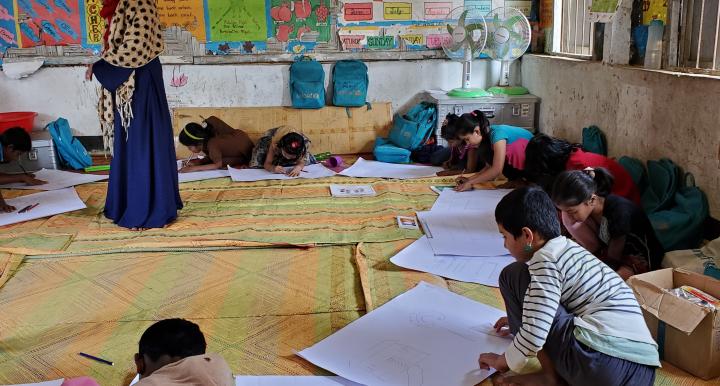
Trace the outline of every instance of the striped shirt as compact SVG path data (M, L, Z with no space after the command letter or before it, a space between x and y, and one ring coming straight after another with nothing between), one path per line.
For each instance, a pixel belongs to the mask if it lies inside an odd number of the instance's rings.
M545 343L559 304L563 305L568 313L574 314L575 326L591 331L599 335L626 339L634 342L650 344L657 347L651 336L643 318L641 310L632 291L615 272L589 252L574 242L562 236L550 240L527 262L531 278L524 300L523 307L522 325L505 354L508 365L512 371L520 371L525 365L529 357L535 357Z

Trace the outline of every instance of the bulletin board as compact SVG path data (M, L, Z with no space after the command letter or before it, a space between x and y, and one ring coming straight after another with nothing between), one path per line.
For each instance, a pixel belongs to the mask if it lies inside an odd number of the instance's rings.
M306 53L381 52L411 52L437 50L448 36L443 21L452 9L462 6L479 7L487 11L500 6L511 6L519 8L529 15L531 0L520 0L157 0L160 22L165 31L166 50L164 56L174 58L180 63L205 63L228 62L244 56L281 57ZM99 14L103 0L0 0L0 62L5 59L40 56L54 64L78 64L71 59L88 60L99 53L105 25Z

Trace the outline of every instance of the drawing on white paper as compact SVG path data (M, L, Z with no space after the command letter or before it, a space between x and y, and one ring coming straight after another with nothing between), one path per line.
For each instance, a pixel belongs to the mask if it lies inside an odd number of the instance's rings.
M374 377L384 384L396 384L394 385L406 384L409 386L420 386L423 384L422 369L419 365L429 354L408 345L395 341L386 340L377 343L368 353L366 358L356 363L350 362L350 367L363 372Z
M452 328L452 324L446 320L446 315L438 311L422 311L424 312L415 313L410 315L410 323L418 327L425 328L442 329L461 338L474 341L478 340L483 335L488 334L488 332L481 329L479 330L475 326L465 329L458 329Z
M430 177L435 176L437 172L444 170L439 167L417 165L397 164L387 163L376 161L368 161L360 158L351 166L338 174L351 177L382 178L407 179Z
M429 212L418 212L417 215L422 224L431 246L436 255L477 256L501 256L509 253L504 247L504 240L498 231L496 221L484 212L471 211L457 212L431 211Z
M427 237L423 236L392 257L391 261L396 265L406 268L430 273L451 279L482 284L488 286L498 287L500 273L507 265L515 261L513 257L508 255L498 256L457 256L435 255Z
M35 178L47 182L42 185L27 185L23 183L16 183L0 185L0 189L14 189L37 190L49 191L63 189L74 186L101 181L108 179L108 175L102 175L84 174L52 169L43 169L34 172Z
M486 190L480 189L463 192L459 192L449 189L444 189L439 195L430 211L475 211L488 213L489 216L493 216L495 208L501 199L511 191L506 189Z

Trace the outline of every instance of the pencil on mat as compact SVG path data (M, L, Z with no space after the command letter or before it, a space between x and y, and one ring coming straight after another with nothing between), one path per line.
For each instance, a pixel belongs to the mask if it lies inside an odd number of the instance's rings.
M114 363L110 361L84 353L80 352L79 355L96 361L102 363L112 366L114 365Z

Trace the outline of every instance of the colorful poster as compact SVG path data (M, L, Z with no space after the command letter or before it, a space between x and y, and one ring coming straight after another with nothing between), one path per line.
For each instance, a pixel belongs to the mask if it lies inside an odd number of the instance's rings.
M492 0L465 0L465 6L468 7L475 7L479 8L483 12L490 12L493 8Z
M81 44L80 12L78 0L23 0L17 0L18 13L17 20L20 31L20 47L31 47L41 45L53 46L58 45Z
M330 0L296 0L290 2L286 0L271 0L271 4L270 15L273 27L270 35L275 38L278 42L287 42L296 40L300 41L321 42L329 42L331 31L330 8Z
M158 14L162 28L165 29L171 26L178 26L192 34L199 42L206 42L205 13L203 0L157 0Z
M14 14L13 0L0 0L0 59L9 47L17 47L17 31Z
M83 45L88 47L95 46L99 47L102 43L102 39L105 31L105 20L100 15L100 11L102 8L102 0L84 0L84 7L85 11L83 21L83 39L84 37Z
M454 9L463 6L467 3L484 3L491 4L492 0L386 0L382 1L372 0L341 0L342 7L339 13L338 22L340 26L360 25L369 26L367 25L385 26L398 24L411 25L419 25L436 24L445 20L447 16Z
M265 41L268 36L268 32L266 16L266 5L265 0L207 0L209 30L210 36L209 40L218 42L221 41L236 42L247 41Z
M642 0L643 22L644 25L649 25L652 20L661 20L665 24L667 24L668 2L667 0Z

